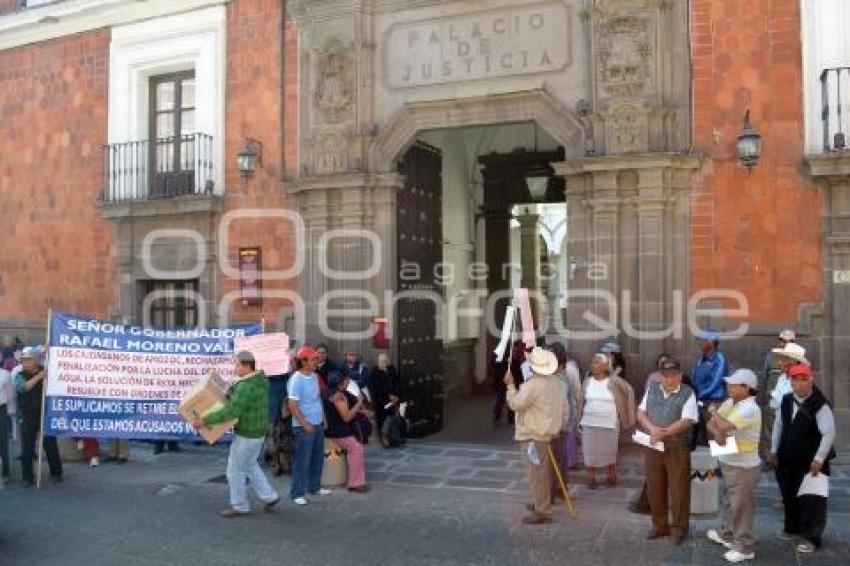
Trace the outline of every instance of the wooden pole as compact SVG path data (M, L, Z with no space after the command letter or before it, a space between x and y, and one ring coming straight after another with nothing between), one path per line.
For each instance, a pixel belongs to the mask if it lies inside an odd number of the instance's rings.
M551 464L554 470L564 497L568 513L572 518L576 518L577 516L572 504L567 486L554 455L551 445L548 448L548 452Z
M41 483L43 459L44 429L45 411L47 383L49 376L47 373L48 368L44 367L45 377L42 381L42 388L41 409L37 447L38 452L36 476L36 488L40 489ZM45 347L45 362L46 360L46 355L49 351L52 319L52 308L49 308L48 311L46 336Z

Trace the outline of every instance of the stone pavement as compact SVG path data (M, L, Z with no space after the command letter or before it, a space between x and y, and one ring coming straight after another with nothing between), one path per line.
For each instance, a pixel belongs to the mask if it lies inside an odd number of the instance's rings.
M645 541L649 518L628 513L625 506L642 482L638 453L633 447L623 446L620 487L590 492L581 485L583 474L573 473L573 493L579 519L570 519L561 505L554 525L531 527L520 524L526 498L520 455L514 448L431 441L425 439L396 450L383 450L372 445L368 455L368 478L374 489L367 495L351 494L343 490L316 499L304 509L285 502L277 511L233 520L220 519L216 514L227 502L226 485L220 483L226 457L225 447L188 446L185 452L152 456L150 444L134 443L131 461L123 466L106 463L94 470L81 463L66 464L66 480L59 485L46 484L40 491L22 488L18 480L0 491L0 565L79 565L251 565L368 563L409 565L498 564L537 565L560 564L724 564L721 549L703 537L715 519L696 519L692 525L693 538L679 548L667 540ZM777 492L769 476L761 478L757 532L761 540L756 564L847 564L850 553L850 467L845 454L834 475L825 548L813 557L796 556L792 545L773 539L782 515L769 507ZM287 494L288 478L274 480L281 495Z

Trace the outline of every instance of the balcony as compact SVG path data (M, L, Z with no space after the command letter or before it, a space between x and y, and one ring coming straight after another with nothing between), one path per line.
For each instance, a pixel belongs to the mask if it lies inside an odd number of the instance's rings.
M820 75L821 91L821 110L823 145L823 152L847 151L846 134L850 125L850 76L850 67L825 68Z
M197 211L207 211L217 207L218 198L214 193L213 137L202 132L166 138L156 139L152 144L147 140L104 145L104 188L99 199L100 208L106 217L116 217L143 215L176 214Z

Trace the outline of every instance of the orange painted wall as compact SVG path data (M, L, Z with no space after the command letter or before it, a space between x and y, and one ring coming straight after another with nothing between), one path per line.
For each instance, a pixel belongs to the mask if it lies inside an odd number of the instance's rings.
M0 138L0 196L4 249L0 256L0 318L36 323L45 320L48 308L104 316L110 315L116 301L113 267L114 226L99 216L95 203L103 186L101 148L107 137L107 87L109 30L100 30L13 49L0 51L0 122L3 134Z
M820 205L818 192L802 178L804 134L802 90L803 86L799 0L693 0L691 21L694 99L694 147L709 158L692 203L691 282L693 291L717 287L742 291L749 300L751 322L794 322L800 303L821 301ZM750 173L738 165L735 144L747 108L763 140L762 158Z
M281 183L285 167L292 167L297 157L297 55L297 32L292 24L284 23L280 0L241 0L227 5L226 140L226 212L242 209L296 209L294 198L284 193ZM229 234L229 260L234 267L238 267L238 251L240 247L262 247L262 268L267 271L285 270L294 263L295 255L291 224L269 218L235 221ZM251 180L242 181L234 159L247 136L263 143L262 165ZM257 321L264 317L267 323L274 323L279 309L288 302L282 299L264 299L262 307L244 307L237 302L231 312L234 319L241 321ZM295 278L282 281L263 281L263 290L296 290L297 284ZM240 289L240 280L222 277L220 288L223 294ZM286 54L285 81L282 54ZM285 95L288 99L287 108L282 107Z

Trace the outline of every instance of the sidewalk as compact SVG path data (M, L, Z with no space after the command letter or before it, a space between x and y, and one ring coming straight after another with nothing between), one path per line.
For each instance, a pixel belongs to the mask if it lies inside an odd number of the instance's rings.
M371 493L358 496L339 489L301 509L287 502L288 478L273 480L284 501L278 511L234 520L219 519L216 512L227 505L227 488L223 481L227 448L186 445L186 451L153 456L150 444L134 443L130 462L122 467L108 462L93 470L83 463L67 463L63 484L45 484L41 490L24 489L17 480L0 493L0 549L3 566L74 564L101 565L263 565L369 563L416 565L496 564L500 565L601 564L725 564L721 549L703 537L715 519L694 519L691 539L678 548L668 540L648 541L643 538L650 525L647 517L628 513L625 506L643 481L639 454L633 446L623 445L620 486L591 492L584 488L582 472L570 474L578 519L568 518L561 502L553 525L531 527L520 524L527 498L520 455L514 448L423 440L392 451L370 446L367 461ZM850 464L836 465L825 548L813 557L796 556L792 545L774 540L782 514L770 508L778 493L770 476L764 476L758 487L757 533L760 539L756 564L846 564L850 551ZM19 477L19 462L14 462L13 476Z

